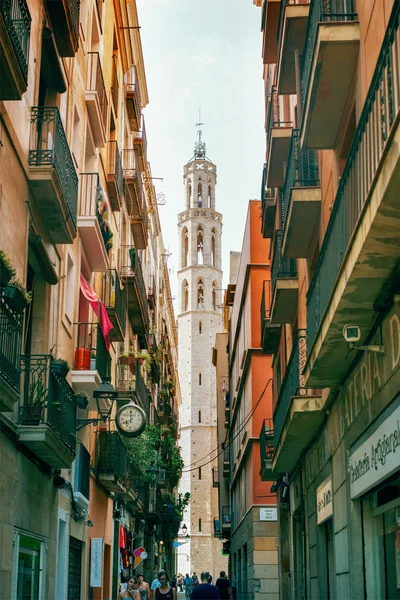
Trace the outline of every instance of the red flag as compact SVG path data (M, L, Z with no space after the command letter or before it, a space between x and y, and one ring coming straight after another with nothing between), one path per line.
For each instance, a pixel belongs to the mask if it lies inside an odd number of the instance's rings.
M100 304L100 326L105 343L107 351L109 350L110 345L110 341L108 335L113 326L110 320L106 309L103 302L99 300L98 296L84 278L82 274L80 274L80 287L82 292L84 296L89 302L97 317L98 315L98 309Z

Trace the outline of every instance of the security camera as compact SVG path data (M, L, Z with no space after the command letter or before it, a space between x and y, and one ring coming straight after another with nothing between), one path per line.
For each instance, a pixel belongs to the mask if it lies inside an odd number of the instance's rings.
M351 343L355 343L359 341L361 337L361 334L360 327L356 325L345 325L343 329L343 335L346 342Z

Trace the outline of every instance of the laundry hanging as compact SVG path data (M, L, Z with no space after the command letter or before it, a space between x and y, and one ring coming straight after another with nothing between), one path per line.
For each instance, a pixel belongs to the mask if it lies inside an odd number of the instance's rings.
M81 273L80 275L80 288L84 296L89 302L91 306L97 317L99 317L100 325L100 329L101 329L107 351L108 351L110 346L109 333L113 326L112 322L110 320L104 303L100 300L95 292L87 282ZM100 318L98 314L99 309L100 305Z

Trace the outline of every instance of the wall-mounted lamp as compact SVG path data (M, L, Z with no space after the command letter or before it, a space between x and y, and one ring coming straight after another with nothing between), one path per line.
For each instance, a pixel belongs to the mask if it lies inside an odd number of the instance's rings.
M78 431L92 423L97 425L98 421L106 421L110 418L114 401L118 395L118 392L111 383L110 377L104 377L103 381L93 393L93 396L96 402L98 417L89 419L78 419L76 422L76 430Z
M88 527L93 527L93 522L90 520L87 521L83 524Z

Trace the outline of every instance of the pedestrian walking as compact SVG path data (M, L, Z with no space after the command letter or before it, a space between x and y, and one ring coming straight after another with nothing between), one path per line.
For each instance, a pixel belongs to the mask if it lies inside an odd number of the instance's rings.
M211 584L212 584L212 576L210 573L208 576L208 583Z
M233 574L232 581L231 589L232 593L232 600L236 600L237 598L237 589L236 576L237 575Z
M226 576L225 571L221 571L220 573L220 577L216 581L215 585L218 589L220 597L221 600L229 600L231 596L231 585L229 580Z
M154 600L155 596L155 590L161 586L161 583L159 579L160 574L165 574L165 571L161 571L157 574L156 574L151 584L151 600Z
M193 582L193 587L196 587L199 583L199 582L196 572L193 572L192 578Z
M177 585L177 579L176 574L174 574L172 579L171 580L170 584L172 588L176 589Z
M168 585L168 580L167 575L165 571L158 573L158 580L160 581L161 585L153 590L154 596L154 600L177 600L177 593L175 589Z
M186 600L190 600L192 596L193 586L193 579L189 576L188 572L184 578L185 594Z
M118 596L118 600L123 600L127 599L132 600L140 600L140 596L139 592L135 589L136 584L137 586L137 581L136 577L129 577L125 583L127 583L127 588L123 591L120 592Z
M180 572L178 575L178 583L179 591L182 592L183 592L183 576Z
M210 576L209 572L201 572L201 583L193 589L192 600L220 600L219 593L217 587L207 582Z
M145 582L144 579L143 575L140 573L136 575L137 580L137 584L136 588L140 594L141 600L150 600L150 589L148 583Z

